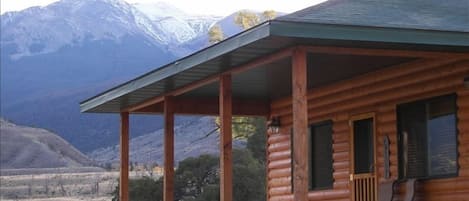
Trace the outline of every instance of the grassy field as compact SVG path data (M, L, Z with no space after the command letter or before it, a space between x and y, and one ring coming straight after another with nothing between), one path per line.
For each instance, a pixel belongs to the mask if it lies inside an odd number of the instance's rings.
M37 198L19 199L2 199L2 201L27 201L25 200L30 201L109 201L113 198L110 196L106 196L108 197L99 197L95 198L91 197L64 197L46 198Z
M110 200L110 194L116 187L118 183L119 171L102 171L100 172L62 173L31 174L25 175L0 176L0 200L10 201L17 200L50 201L73 201L84 200L99 201ZM161 175L146 171L133 171L129 174L131 178L137 178L146 176L150 176L156 178L160 177Z

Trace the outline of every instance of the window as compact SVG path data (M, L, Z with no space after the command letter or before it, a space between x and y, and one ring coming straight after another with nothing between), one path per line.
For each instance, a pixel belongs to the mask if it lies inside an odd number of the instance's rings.
M309 155L310 161L309 168L310 166L309 181L309 190L315 190L332 188L333 184L333 169L332 165L333 161L332 154L332 121L328 121L317 124L312 125L310 129L310 142Z
M370 173L374 172L374 148L373 137L374 133L373 122L373 118L364 119L358 120L353 121L353 134L354 164L354 174Z
M414 178L425 178L448 177L457 175L457 129L456 106L456 95L449 95L440 97L399 105L397 107L399 150L399 179Z

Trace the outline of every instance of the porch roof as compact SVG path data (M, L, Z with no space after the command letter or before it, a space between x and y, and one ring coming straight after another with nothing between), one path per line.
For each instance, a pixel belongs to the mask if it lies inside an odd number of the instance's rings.
M298 45L331 46L362 48L397 49L435 51L469 52L469 0L458 0L447 2L442 6L437 0L419 0L415 1L399 0L392 0L384 3L378 0L362 0L358 1L332 0L261 24L216 44L201 50L99 94L80 103L81 112L112 113L117 113L123 110L193 83L248 63L258 58L278 52L283 49ZM276 98L274 93L286 93L280 89L273 91L276 86L272 84L272 77L284 75L283 71L272 71L271 66L282 66L282 62L289 62L288 58L255 71L238 75L233 81L233 97L256 96L266 99ZM192 91L185 95L195 97L219 94L209 85L201 89ZM389 65L397 61L404 61L403 58L396 58L392 61L382 61L381 66ZM342 77L337 76L327 81L333 81ZM350 75L365 72L349 72Z

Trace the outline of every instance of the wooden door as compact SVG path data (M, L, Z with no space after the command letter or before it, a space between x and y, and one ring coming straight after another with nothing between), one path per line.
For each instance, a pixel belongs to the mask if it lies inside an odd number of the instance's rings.
M351 163L351 173L350 177L352 197L352 201L377 201L377 187L375 149L375 120L373 114L354 116L350 121L351 131L351 153L350 157Z

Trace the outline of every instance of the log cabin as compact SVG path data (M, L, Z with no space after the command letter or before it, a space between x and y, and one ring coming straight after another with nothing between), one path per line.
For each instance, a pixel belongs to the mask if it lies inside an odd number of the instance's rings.
M220 139L220 201L232 201L232 152L231 121L233 116L265 116L269 121L267 140L266 188L268 201L295 201L318 200L342 201L411 200L469 200L469 0L444 1L370 0L365 1L332 0L268 21L97 95L80 103L82 112L101 113L119 113L121 117L120 147L121 155L120 201L128 201L129 114L164 114L164 201L174 201L174 119L174 115L219 115L221 124Z

